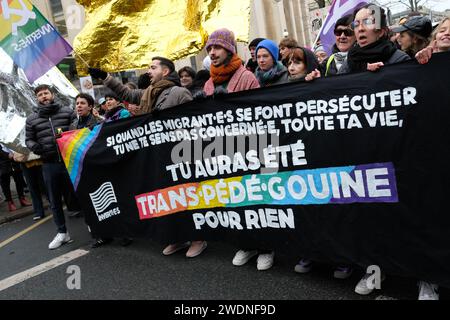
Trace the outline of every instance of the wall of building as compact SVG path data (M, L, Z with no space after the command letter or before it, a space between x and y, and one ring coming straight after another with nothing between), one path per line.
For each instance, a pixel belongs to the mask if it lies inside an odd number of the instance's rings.
M47 19L50 23L56 27L68 42L72 45L75 37L82 29L85 24L85 15L84 8L75 1L77 0L32 0L32 2ZM61 11L57 12L52 12L51 5L52 1L59 2L61 3Z

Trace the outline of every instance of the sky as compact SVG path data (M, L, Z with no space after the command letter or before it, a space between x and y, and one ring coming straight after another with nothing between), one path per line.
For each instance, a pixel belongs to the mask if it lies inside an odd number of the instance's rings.
M450 0L426 0L421 2L421 4L425 5L426 7L430 8L434 11L445 11L446 9L450 9ZM392 4L398 1L392 0L378 0L378 2L382 5L387 5L391 10L394 14L398 12L404 11L407 7L401 4ZM409 2L406 0L404 0L404 2Z

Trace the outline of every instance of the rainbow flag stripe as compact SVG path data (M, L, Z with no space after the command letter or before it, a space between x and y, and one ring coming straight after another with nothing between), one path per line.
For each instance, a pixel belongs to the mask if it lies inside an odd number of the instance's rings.
M65 57L72 52L72 48L58 32L46 19L37 8L32 5L29 0L9 0L1 2L0 11L0 47L3 48L18 66L23 69L30 83L33 82L61 61Z
M299 170L266 174L252 174L221 179L215 179L176 185L135 196L136 203L141 220L156 218L188 210L198 210L218 208L234 208L261 205L315 205L361 203L386 202L398 202L397 185L393 163L389 162L325 168Z
M92 131L86 128L72 131L64 132L61 137L57 141L62 157L68 171L70 177L75 189L76 190L79 183L83 167L83 162L86 154L97 138L102 126L103 125L96 125Z

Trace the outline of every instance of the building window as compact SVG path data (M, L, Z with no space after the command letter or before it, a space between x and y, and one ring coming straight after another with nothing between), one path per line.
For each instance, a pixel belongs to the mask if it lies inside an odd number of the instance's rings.
M49 0L52 13L54 16L59 14L63 14L63 9L62 5L61 0Z
M58 31L63 37L67 37L68 33L66 24L64 16L63 6L62 5L61 0L51 0L49 1L55 26Z

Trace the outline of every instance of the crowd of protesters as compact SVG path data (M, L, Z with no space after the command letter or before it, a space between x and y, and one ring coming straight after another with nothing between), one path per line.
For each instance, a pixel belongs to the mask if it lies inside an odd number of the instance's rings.
M62 131L91 128L103 122L109 122L142 114L157 112L197 99L299 81L305 81L313 84L315 78L367 71L376 71L385 65L415 59L420 63L427 63L435 52L450 51L450 19L446 18L433 29L431 21L426 17L413 15L403 20L399 26L389 29L384 9L373 5L366 5L356 9L353 14L346 15L337 20L334 28L335 42L330 57L321 44L311 49L300 46L294 38L283 38L279 44L270 39L256 38L249 43L250 58L245 64L237 53L237 45L233 32L226 29L218 29L210 35L206 44L207 56L203 62L204 69L197 71L190 67L184 67L177 71L173 62L165 57L153 57L147 74L141 76L137 84L123 84L111 75L99 69L89 68L92 78L101 79L110 92L100 99L96 108L94 98L85 94L78 94L75 111L57 102L50 87L45 85L38 86L35 91L39 106L28 118L26 124L26 146L42 161L42 171L48 197L58 233L48 247L54 249L71 240L65 224L62 198L64 194L73 200L72 206L76 212L78 206L70 180L56 145L56 139ZM274 264L275 254L273 248L249 248L242 244L231 261L236 266L242 266L257 255L257 270L267 270ZM10 176L14 176L21 205L29 205L23 194L22 183L16 179L14 165L14 154L2 151L0 155L0 167L2 186L9 204L12 200L8 189ZM193 239L189 242L168 244L162 252L166 256L188 247L186 256L192 258L201 254L208 244L201 239ZM25 166L28 185L33 189L32 197L36 218L44 217L38 186L37 178L30 178L33 166ZM438 285L420 281L419 299L438 299ZM308 273L315 263L307 257L299 257L299 262L294 269L297 273ZM373 291L368 285L369 274L364 274L354 291L365 296ZM354 271L352 266L335 266L334 277L338 279L347 279ZM95 237L94 248L109 243L113 239L102 239ZM377 9L378 14L374 14L373 8Z

